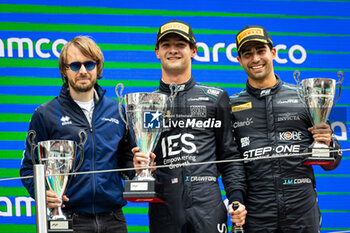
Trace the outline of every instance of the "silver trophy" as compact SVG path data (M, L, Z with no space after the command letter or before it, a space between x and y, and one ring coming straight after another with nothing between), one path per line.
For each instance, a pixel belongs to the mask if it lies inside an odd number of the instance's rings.
M28 139L31 146L31 153L33 164L36 164L34 153L35 149L38 148L38 157L39 163L44 165L46 181L48 188L56 194L62 199L66 189L69 179L68 173L77 171L80 167L84 159L83 145L85 144L87 137L86 132L82 130L79 134L80 142L78 145L75 141L69 140L53 140L41 141L35 144L34 140L36 135L35 131L32 130L28 132ZM65 232L73 232L72 227L72 220L67 218L64 214L61 207L53 208L48 219L48 233ZM77 147L81 149L81 154L79 164L74 167Z
M122 94L123 86L119 95L118 89L121 84L118 84L116 88L116 93L119 98L119 108L120 114L136 144L142 152L149 156L150 152L152 152L158 140L163 128L162 119L166 110L168 97L164 94L156 93L134 93L126 94L125 99L125 103L126 121L124 118L121 110L123 99ZM125 191L123 194L124 199L134 202L162 202L161 197L161 184L157 183L155 179L148 169L144 169L140 174L136 175L134 179L125 181ZM148 166L150 163L150 157L149 159Z
M327 123L333 104L335 104L340 97L341 89L341 83L343 82L344 76L343 72L339 71L338 73L339 81L337 82L336 80L327 78L311 78L305 79L300 82L299 78L300 74L300 71L295 71L293 75L295 80L297 84L297 89L298 95L301 101L305 106L312 121L312 124L315 126L322 122ZM307 151L311 152L311 156L308 156L304 162L304 165L328 165L333 163L336 159L330 154L330 149L325 143L319 142L314 141L307 150ZM336 88L337 83L339 88L338 96L334 102Z

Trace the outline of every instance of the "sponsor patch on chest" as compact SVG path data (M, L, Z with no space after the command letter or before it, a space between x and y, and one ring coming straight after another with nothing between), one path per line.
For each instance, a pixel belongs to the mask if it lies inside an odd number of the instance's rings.
M309 178L293 178L289 179L284 179L283 181L283 185L290 185L303 184L307 184L312 183L312 180Z
M61 122L62 126L67 125L68 125L72 124L72 120L71 122L70 117L66 116L62 116L60 120L61 120Z
M247 110L252 108L252 102L248 102L240 105L234 106L232 106L232 112L237 112Z
M191 106L190 107L191 116L193 117L204 117L204 119L207 115L207 110L205 105L193 105Z

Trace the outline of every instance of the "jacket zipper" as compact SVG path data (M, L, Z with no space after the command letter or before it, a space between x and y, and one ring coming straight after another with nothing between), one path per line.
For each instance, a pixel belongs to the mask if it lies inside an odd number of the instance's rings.
M95 159L94 152L95 148L94 141L94 131L92 125L94 118L96 106L97 103L95 103L94 109L92 113L91 122L89 122L89 129L91 136L92 154L92 171L95 171ZM95 212L95 207L96 189L96 182L95 173L92 174L93 182L93 187L92 208L94 214Z

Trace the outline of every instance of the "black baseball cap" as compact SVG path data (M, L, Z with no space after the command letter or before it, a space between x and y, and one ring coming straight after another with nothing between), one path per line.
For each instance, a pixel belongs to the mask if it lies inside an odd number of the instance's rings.
M269 35L265 29L264 27L256 25L248 25L240 31L238 33L236 37L236 45L238 53L239 53L243 45L247 42L254 41L258 41L267 44L271 44L273 47L273 43Z
M179 35L183 37L186 41L195 43L195 40L194 35L192 29L189 24L186 23L182 21L174 19L160 26L160 27L157 34L156 45L158 45L159 41L166 35L172 33L178 34Z

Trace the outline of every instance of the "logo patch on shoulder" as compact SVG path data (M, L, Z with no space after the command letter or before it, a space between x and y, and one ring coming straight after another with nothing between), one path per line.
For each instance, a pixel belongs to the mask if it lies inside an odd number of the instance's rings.
M252 102L247 102L247 103L235 106L232 107L232 112L237 112L250 109L252 108Z
M207 92L209 94L217 97L220 93L220 91L218 90L212 89L208 89Z

